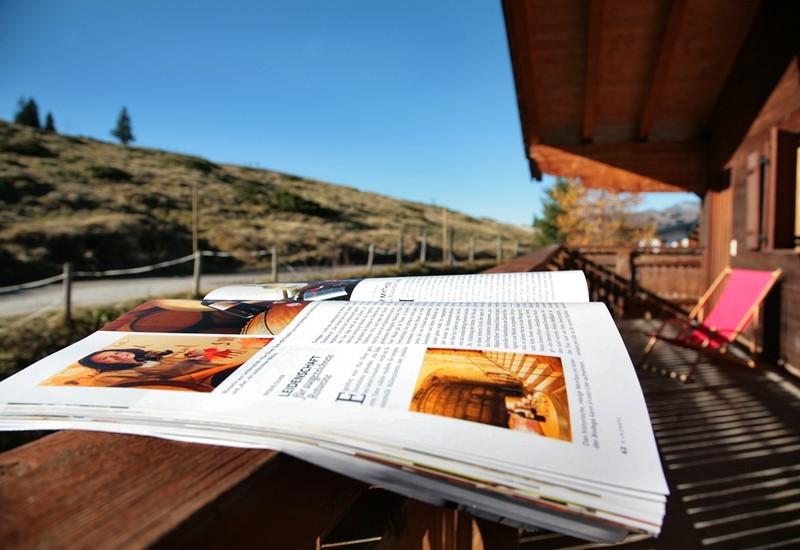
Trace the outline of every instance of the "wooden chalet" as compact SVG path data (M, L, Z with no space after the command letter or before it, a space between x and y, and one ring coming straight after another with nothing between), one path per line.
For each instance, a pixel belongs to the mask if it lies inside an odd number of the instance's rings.
M797 161L800 142L800 74L798 58L800 2L773 0L504 0L503 4L525 148L532 178L541 179L543 173L581 178L585 186L618 191L690 191L702 197L701 242L705 249L702 268L705 288L723 268L783 269L783 280L764 310L763 356L800 368L800 168Z

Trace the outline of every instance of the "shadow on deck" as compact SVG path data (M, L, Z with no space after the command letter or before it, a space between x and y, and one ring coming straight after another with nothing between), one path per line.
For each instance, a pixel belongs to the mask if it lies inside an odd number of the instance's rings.
M696 368L692 383L686 384L649 372L639 373L671 493L661 536L657 539L631 540L624 548L787 548L800 546L800 389L796 383L769 367L752 370L738 366L704 360ZM588 548L597 546L557 534L541 532L522 534L521 549ZM687 368L695 359L694 352L659 344L653 353L652 365L680 371ZM643 331L654 327L644 320L620 321L621 332L633 360L637 362L646 341Z

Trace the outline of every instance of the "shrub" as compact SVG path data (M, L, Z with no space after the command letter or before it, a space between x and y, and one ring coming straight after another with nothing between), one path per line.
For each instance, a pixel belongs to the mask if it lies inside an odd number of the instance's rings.
M212 171L218 168L218 165L204 158L192 156L181 156L177 158L177 163L182 166L207 174Z
M100 165L91 165L89 168L89 172L93 178L104 179L114 181L129 181L132 179L132 175L125 171L112 166Z
M20 201L23 197L30 196L38 197L48 193L54 188L51 184L40 182L31 176L26 174L22 174L17 176L0 176L0 201L8 203L15 203Z
M28 156L47 158L58 157L57 153L49 149L34 139L21 139L23 140L7 141L9 142L0 143L0 151L5 152Z

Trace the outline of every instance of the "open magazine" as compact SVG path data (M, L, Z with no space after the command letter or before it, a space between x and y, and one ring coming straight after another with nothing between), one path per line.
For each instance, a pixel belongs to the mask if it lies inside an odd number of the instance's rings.
M40 361L0 383L0 429L87 429L140 434L196 442L280 450L321 466L434 504L454 503L476 515L523 527L542 527L595 541L616 542L632 531L657 535L663 520L667 489L642 393L628 354L605 305L588 302L587 284L581 271L365 279L222 287L201 300L154 300L144 303L88 337Z

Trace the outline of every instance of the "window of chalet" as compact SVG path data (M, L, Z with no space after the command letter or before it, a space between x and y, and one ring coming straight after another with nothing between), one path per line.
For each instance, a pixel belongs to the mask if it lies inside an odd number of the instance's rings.
M797 207L798 191L798 156L797 151L800 144L800 135L773 128L771 132L771 151L770 182L773 196L774 212L772 237L769 242L771 248L780 249L795 248L799 243L800 232L798 225L800 211Z
M775 128L771 128L769 156L765 156L757 151L747 156L746 201L746 245L749 250L792 249L800 251L800 153L800 135Z

